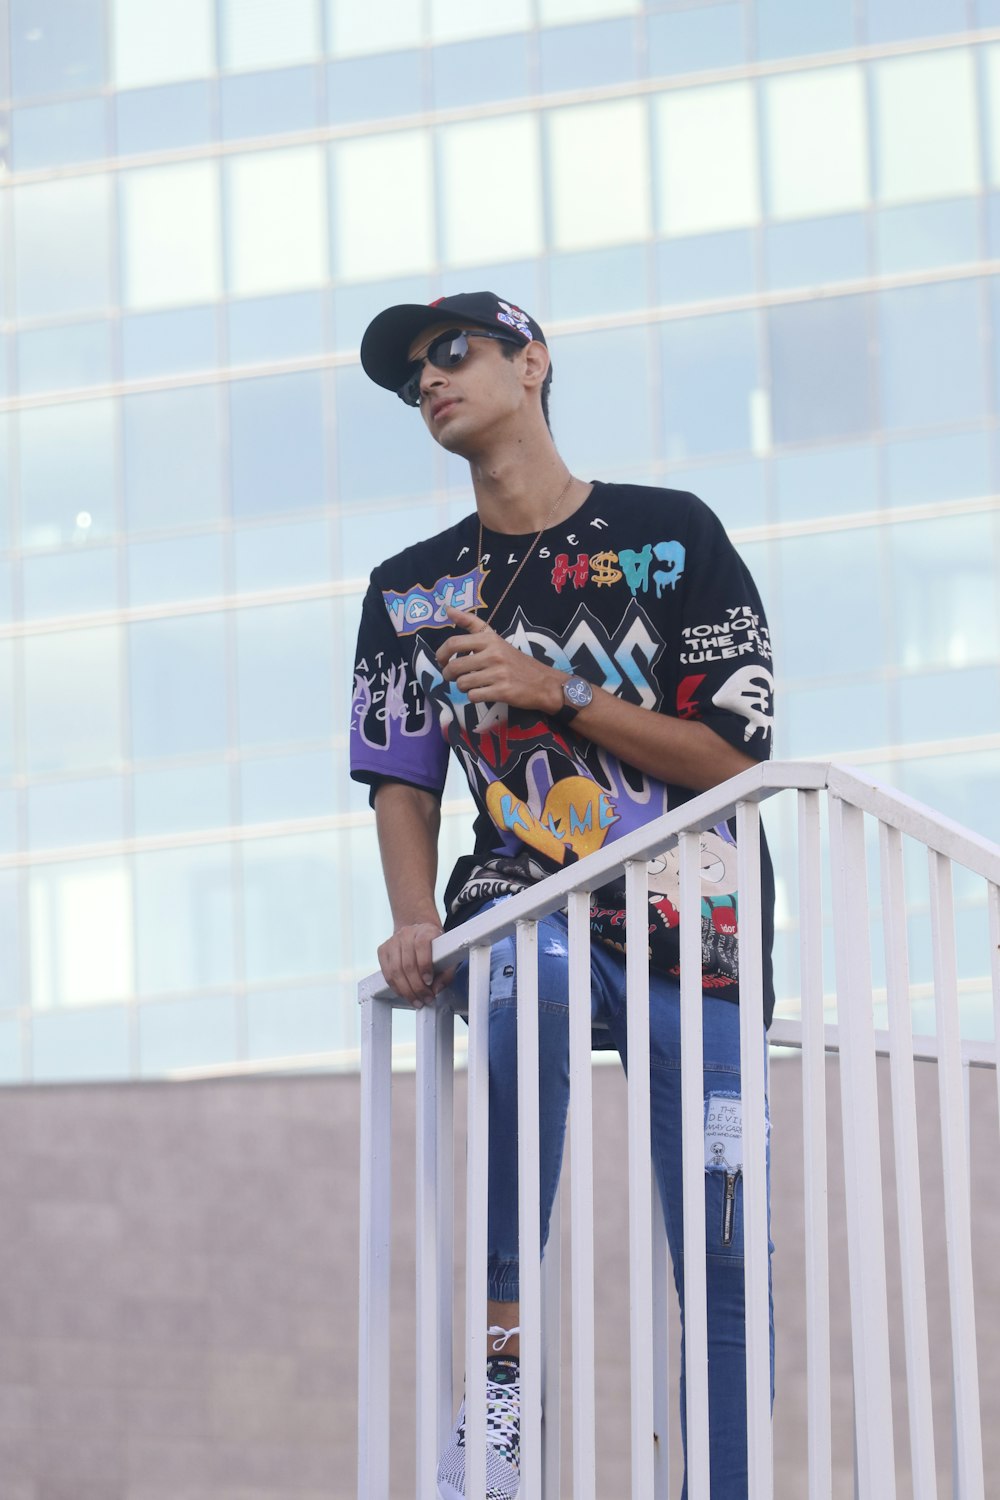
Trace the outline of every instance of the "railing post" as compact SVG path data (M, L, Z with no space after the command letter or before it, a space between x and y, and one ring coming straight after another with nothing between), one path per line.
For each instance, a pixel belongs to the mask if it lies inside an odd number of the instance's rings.
M360 1199L359 1376L358 1500L368 1500L389 1494L389 1445L386 1441L384 1414L389 1410L390 1386L391 1117L391 1009L388 1003L366 998L361 1003L361 1132Z
M884 1225L867 892L864 814L834 795L830 799L830 833L841 1058L842 1125L844 1147L858 1476L860 1500L895 1500L896 1489L891 1396Z
M542 1327L540 1245L539 1098L538 971L538 929L535 921L522 921L517 924L518 1192L520 1313L521 1469L520 1500L542 1500L542 1391L541 1342Z
M649 964L648 955L648 885L647 862L631 861L625 868L626 898L626 958L628 1081L629 1259L632 1500L653 1500L653 1367L651 1202L652 1186L650 1110Z
M938 1073L944 1173L944 1200L951 1323L954 1423L956 1454L955 1494L958 1500L984 1500L984 1480L971 1236L971 1200L959 1021L953 899L950 861L930 850L930 901L936 1018L939 1054Z
M423 1008L417 1015L416 1133L417 1447L417 1500L437 1500L436 1463L447 1439L452 1417L453 1159L453 1011L445 998Z
M486 1413L488 1193L489 1113L489 1011L490 944L473 946L469 962L467 1094L467 1180L465 1356L466 1424L466 1493L470 1497L486 1493Z
M706 1221L704 1146L704 1058L703 1035L700 836L686 831L679 836L680 908L682 1177L684 1276L684 1326L688 1492L691 1500L708 1500L711 1492L708 1381Z
M828 1208L826 1067L823 980L820 809L819 792L807 791L798 793L798 871L799 893L805 1244L808 1500L832 1500L832 1431Z
M596 1488L595 1418L594 1247L593 1125L592 1070L590 933L590 892L582 891L571 894L568 906L569 964L570 1130L571 1155L570 1178L572 1331L573 1500L595 1500Z
M766 1165L767 1125L764 1103L766 1090L760 871L760 817L757 803L741 802L737 808L737 843L739 910L739 957L742 1109L744 1152L744 1230L748 1478L750 1500L773 1500L773 1463L771 1425L769 1239Z

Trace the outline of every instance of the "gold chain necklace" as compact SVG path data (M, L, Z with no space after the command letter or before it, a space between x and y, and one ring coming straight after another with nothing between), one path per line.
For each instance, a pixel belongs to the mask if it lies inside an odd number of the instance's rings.
M486 617L484 623L488 627L506 598L523 569L533 554L544 532L550 524L561 502L571 486L574 477L571 473L538 532L503 592ZM480 516L479 523L478 556L480 575L483 576L483 524Z

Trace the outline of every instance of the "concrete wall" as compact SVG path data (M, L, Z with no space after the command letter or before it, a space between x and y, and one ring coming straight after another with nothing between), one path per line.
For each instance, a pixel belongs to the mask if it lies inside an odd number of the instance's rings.
M351 1077L300 1076L191 1083L7 1090L0 1097L0 1500L347 1500L355 1494L358 1080ZM627 1265L624 1084L618 1068L595 1068L598 1205L598 1495L627 1494ZM778 1355L775 1449L779 1500L805 1494L804 1369L798 1063L781 1057L772 1066L775 1267ZM393 1497L414 1496L412 1416L412 1077L397 1077L394 1125L397 1203L393 1405L385 1426L393 1451ZM997 1099L993 1075L974 1075L974 1140L995 1143L975 1153L981 1363L990 1473L1000 1483L1000 1364L994 1338L1000 1301L1000 1213L994 1168ZM919 1069L933 1339L943 1372L935 1392L939 1467L944 1476L950 1461L947 1311L933 1069ZM838 1146L831 1146L835 1430L839 1450L835 1495L850 1494L850 1370ZM898 1399L895 1438L905 1495L908 1466L905 1404ZM892 1181L886 1198L890 1269L896 1264ZM835 1064L830 1063L830 1127L839 1119ZM901 1398L902 1354L897 1336L897 1396ZM892 1148L886 1113L882 1154ZM462 1155L457 1153L460 1218Z

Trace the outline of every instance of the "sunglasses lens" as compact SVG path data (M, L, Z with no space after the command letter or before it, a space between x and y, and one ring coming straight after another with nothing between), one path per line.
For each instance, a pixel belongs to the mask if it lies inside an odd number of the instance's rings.
M427 358L437 368L446 369L455 367L465 358L469 351L468 339L463 332L447 333L434 340L427 350Z

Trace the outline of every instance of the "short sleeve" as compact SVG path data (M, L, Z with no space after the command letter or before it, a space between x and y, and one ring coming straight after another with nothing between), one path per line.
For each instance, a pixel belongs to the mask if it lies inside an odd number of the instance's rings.
M774 683L769 629L754 581L715 514L698 501L690 533L683 578L676 702L677 717L700 720L734 747L757 760L767 760L771 754Z
M447 773L448 746L421 686L413 674L393 628L374 574L363 605L356 652L350 734L350 765L352 778L375 788L383 779L405 782L441 794Z

